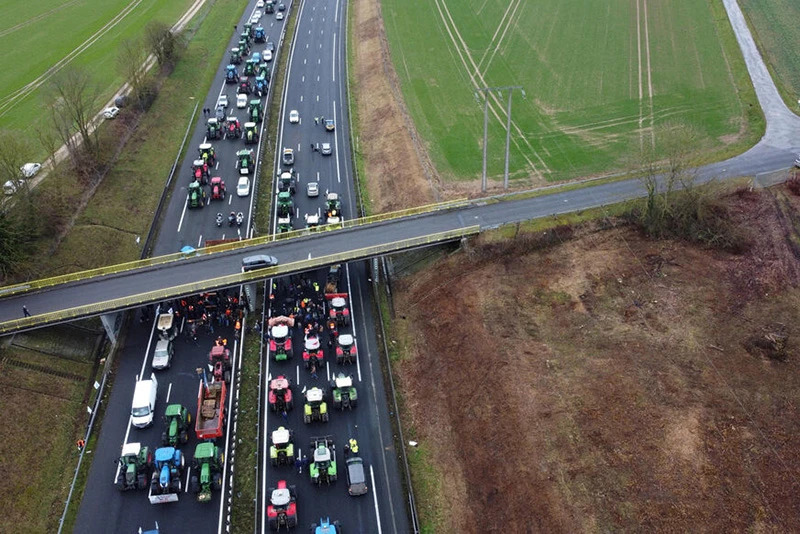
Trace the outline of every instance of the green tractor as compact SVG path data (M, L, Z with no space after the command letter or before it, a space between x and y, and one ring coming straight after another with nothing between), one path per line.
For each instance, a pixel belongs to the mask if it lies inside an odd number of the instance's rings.
M252 30L253 28L252 23L249 23L249 22L244 24L244 30L242 34L247 36L248 41L252 39Z
M292 229L291 217L286 216L284 217L278 217L277 221L278 229L278 233L283 233L291 231Z
M291 216L293 209L293 203L290 191L282 191L278 193L278 203L277 207L278 211L278 216L281 217Z
M341 221L341 214L342 204L337 193L331 192L326 194L326 223L331 224L337 223Z
M236 167L239 171L240 175L249 175L254 167L253 151L250 149L245 149L237 152L236 155L237 156Z
M229 63L233 65L236 65L241 64L242 58L239 47L235 47L230 50L230 59Z
M198 502L207 502L211 500L212 495L212 491L219 491L222 487L222 474L224 463L224 454L221 449L212 442L206 442L197 445L192 465L193 469L190 484L191 491L197 494L197 498Z
M250 48L249 43L247 39L243 38L239 40L238 45L239 50L242 57L247 56L250 54Z
M278 181L278 187L280 192L284 192L288 191L292 195L294 195L296 191L296 182L294 176L294 169L282 172L279 176Z
M249 101L249 114L251 121L258 123L262 121L263 115L263 108L260 99L254 99Z
M194 181L189 186L188 191L187 202L189 208L202 208L206 202L206 193L199 181Z
M248 59L245 64L244 69L243 76L256 76L257 61L253 59Z
M207 121L207 139L220 139L222 136L222 129L219 120L216 118L209 118Z
M268 83L271 78L271 73L269 65L266 63L261 63L258 67L257 72L257 76L263 76Z
M336 481L337 477L337 469L335 447L332 436L323 436L311 438L311 446L313 453L312 461L309 465L309 472L312 483L319 484L324 482L328 484Z
M293 432L285 427L281 426L277 430L273 431L271 436L272 444L270 447L270 461L273 466L284 465L293 466L295 461L295 450L292 442Z
M180 404L171 404L167 406L165 413L164 422L166 428L162 434L162 446L169 446L176 447L187 443L192 429L192 418L191 414L185 407Z
M327 411L327 404L325 400L325 394L323 390L317 387L313 387L305 392L305 397L306 401L304 407L304 423L308 424L314 421L328 422L329 418L329 415Z
M348 376L343 373L338 373L331 382L334 407L341 410L352 409L357 405L357 392L356 388L353 384L352 376Z
M246 122L244 125L244 140L245 144L250 144L257 143L259 138L257 126L255 122Z
M127 443L122 448L121 455L118 460L120 467L117 474L116 486L121 491L125 491L133 489L142 490L147 488L149 480L150 471L153 464L153 457L148 447L142 447L140 443Z

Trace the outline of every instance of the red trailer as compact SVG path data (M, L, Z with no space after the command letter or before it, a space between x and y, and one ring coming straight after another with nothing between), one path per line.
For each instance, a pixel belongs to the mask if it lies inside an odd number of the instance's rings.
M221 437L223 432L225 403L227 390L225 381L207 383L201 379L198 394L198 405L195 430L198 440L212 440Z

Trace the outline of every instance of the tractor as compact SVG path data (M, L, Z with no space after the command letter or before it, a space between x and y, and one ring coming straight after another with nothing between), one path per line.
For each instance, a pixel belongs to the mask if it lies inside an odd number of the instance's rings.
M252 170L254 166L253 155L253 151L250 149L243 149L236 153L237 158L236 167L239 171L241 175L248 175Z
M255 64L254 69L258 67L256 66L262 62L262 56L261 52L255 51L252 55L252 60L253 60Z
M176 447L187 443L192 427L192 415L182 404L169 404L166 409L163 421L166 428L162 433L161 442L163 447Z
M278 181L278 186L279 192L284 192L288 191L292 195L294 195L296 191L294 173L293 169L290 171L285 171L280 174Z
M277 221L278 229L278 233L288 232L292 230L292 226L291 219L288 215L284 217L278 217Z
M311 437L311 447L313 452L312 461L309 465L309 472L312 483L319 484L324 483L329 484L336 481L337 477L337 470L335 449L335 445L332 436Z
M243 29L242 36L246 36L246 37L249 41L252 40L253 35L252 34L253 27L252 23L248 22L249 23L245 23Z
M239 81L239 85L237 87L237 94L244 94L248 95L251 94L253 87L250 78L246 76L242 76Z
M227 118L225 134L226 139L239 139L242 135L242 131L240 123L236 117L229 117Z
M152 475L150 487L150 494L153 496L175 494L175 501L182 488L182 483L181 481L185 465L185 459L181 452L173 447L163 447L155 450L155 470Z
M258 63L256 59L251 58L246 61L244 68L243 75L246 76L255 76Z
M304 351L302 355L304 363L306 368L310 368L313 363L316 368L319 368L324 360L324 354L318 334L312 331L306 334L304 342Z
M269 65L266 63L261 63L258 67L257 75L264 77L267 83L269 83L271 78L271 71Z
M293 437L293 432L285 427L281 426L271 434L270 459L272 466L284 465L293 466L295 461L295 452L294 445L292 441Z
M305 218L306 224L307 229L312 230L318 229L319 225L319 220L320 218L318 214L314 213L315 214L305 214Z
M291 335L289 328L286 324L277 324L272 326L270 331L269 350L274 356L275 361L285 361L293 357L293 352Z
M290 191L282 191L278 193L278 201L277 208L279 216L284 216L291 215L293 211L293 203Z
M266 14L270 14L274 13L275 8L274 1L275 0L266 0L265 3L265 12Z
M251 121L258 123L262 121L263 115L263 111L262 104L260 99L253 99L249 101L249 106L248 110Z
M207 121L207 139L218 139L221 137L222 133L219 121L215 118L209 118Z
M249 40L240 38L238 45L239 48L242 56L248 56L250 53L250 49Z
M351 364L355 362L357 357L357 350L353 336L349 334L342 334L337 338L336 359L337 364Z
M250 144L257 143L259 138L257 126L255 122L246 122L244 125L244 138L245 144Z
M350 322L350 311L347 302L348 293L334 293L324 295L328 301L328 315L330 319L336 320L338 326L348 326Z
M211 180L211 200L220 200L224 201L226 193L226 187L224 182L221 177L213 177Z
M242 41L241 40L245 40L248 44L252 41L250 31L246 28L245 31L241 32L240 36L240 42Z
M147 487L149 472L152 467L153 461L152 455L148 447L142 447L140 443L127 443L122 448L121 455L118 460L120 467L117 476L116 485L120 491L126 491L132 489L136 489L141 490Z
M225 81L226 83L230 84L239 82L239 74L237 69L234 64L230 64L226 66ZM239 50L238 48L234 50ZM240 61L241 63L241 56Z
M268 398L268 402L273 412L282 412L292 410L293 404L291 386L288 379L284 375L280 375L274 379L270 380Z
M270 499L270 503L267 508L267 516L269 524L271 530L278 531L285 527L288 530L297 526L296 494L294 486L288 486L286 480L280 480L276 488L269 488Z
M237 65L241 63L242 59L240 51L238 47L235 47L230 50L230 64L233 65Z
M331 382L333 402L335 407L341 410L352 409L357 406L357 391L353 383L352 376L347 376L339 372Z
M202 184L206 184L210 173L208 166L209 165L202 160L203 159L193 160L192 169L193 180L201 183Z
M265 30L262 26L257 26L254 30L253 36L254 40L254 42L258 43L262 43L266 41L266 35Z
M202 208L206 202L206 193L199 181L194 181L189 185L187 199L188 208Z
M199 158L208 164L212 166L216 165L216 158L215 151L213 147L210 143L201 143L198 148Z
M326 222L329 224L338 223L341 219L341 213L342 205L337 193L330 192L326 194Z
M254 88L255 93L259 96L259 98L263 97L266 93L268 88L268 83L266 78L262 73L255 77Z
M229 384L232 370L232 366L230 350L224 345L215 344L209 352L209 368L213 373L214 380L218 382L223 381Z
M220 448L211 442L206 442L197 445L192 464L192 475L190 481L190 490L197 495L198 502L207 502L211 500L212 495L212 491L219 491L222 487L222 474L224 463L224 454Z
M313 387L305 392L305 396L306 402L304 406L304 423L308 424L314 421L328 422L329 418L329 415L327 411L327 404L325 401L325 391L317 387Z
M320 518L320 524L315 524L317 523L312 524L311 530L312 534L342 534L342 529L338 521L331 522L329 518Z

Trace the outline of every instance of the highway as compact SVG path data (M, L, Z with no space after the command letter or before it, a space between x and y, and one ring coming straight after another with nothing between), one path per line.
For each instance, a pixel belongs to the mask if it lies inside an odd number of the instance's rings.
M183 477L183 490L177 503L153 505L148 502L147 490L119 492L114 487L118 459L123 443L140 442L154 449L159 446L163 426L161 418L168 403L181 403L195 416L199 383L195 370L207 362L209 350L216 335L222 335L231 340L234 354L238 357L238 343L234 342L233 328L216 327L214 336L201 327L196 344L185 336L188 324L181 322L182 333L175 341L175 354L171 369L155 372L159 382L155 422L149 429L137 429L128 424L134 386L137 376L149 377L154 345L154 322L140 322L138 312L119 351L114 386L110 392L99 436L92 452L92 463L73 531L82 533L137 532L139 527L152 528L156 520L164 532L216 532L221 530L227 517L227 509L219 491L215 492L210 503L198 503L193 494L185 492L191 469ZM247 232L252 206L252 192L247 198L235 195L237 171L234 167L234 152L244 147L243 141L230 139L214 141L219 161L210 176L221 176L227 184L228 194L224 201L216 201L202 209L185 210L187 187L190 181L192 160L196 157L198 147L206 138L206 117L199 115L190 139L187 152L175 178L176 185L169 204L165 209L165 218L154 247L156 253L176 251L189 242L195 246L202 240L230 237L234 230L227 227L217 228L214 221L215 212L241 211L248 217L241 231ZM224 70L229 61L227 52L218 69L207 100L200 106L214 109L219 94L224 91L235 106L235 86L224 84ZM269 39L278 48L284 23L275 20L274 15L264 15L261 21ZM192 435L188 443L182 447L188 468L198 440ZM254 0L243 7L244 13L238 26L239 31L255 9ZM240 37L231 35L228 48L236 46ZM218 444L227 448L229 433ZM254 50L264 50L265 44L256 44ZM197 279L198 270L186 275ZM234 28L226 29L220 35L228 35Z

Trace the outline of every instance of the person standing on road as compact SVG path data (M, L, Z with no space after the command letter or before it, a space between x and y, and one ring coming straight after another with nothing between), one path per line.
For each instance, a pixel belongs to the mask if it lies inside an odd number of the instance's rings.
M23 305L22 308L23 313L24 317L30 317L31 315L31 313L30 313L25 305Z

